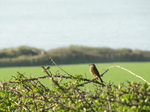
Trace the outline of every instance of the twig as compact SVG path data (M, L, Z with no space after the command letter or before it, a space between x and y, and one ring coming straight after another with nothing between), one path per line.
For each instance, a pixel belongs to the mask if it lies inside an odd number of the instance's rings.
M64 90L64 87L60 85L57 81L54 80L54 77L51 76L53 75L50 70L45 68L46 67L42 67L46 74L50 77L52 77L52 80L54 84L62 90L62 92L66 94L67 92L65 88ZM71 102L75 104L74 100L72 98L68 98L72 101Z
M111 66L103 69L108 69L117 67L128 72L133 75L139 78L145 82L149 85L150 85L150 82L149 82L142 77L138 75L127 69L120 66Z
M97 82L96 83L101 85L104 86L106 86L104 84L94 80L98 79L98 77L97 77L93 79L88 81L81 84L77 85L77 87L82 86L89 83L93 82L93 83Z
M31 112L29 108L25 105L23 103L22 108L24 108L26 111ZM15 104L19 106L20 106L20 104L14 101Z
M79 85L76 86L82 86L89 83L93 82L99 77L97 77L93 79ZM101 74L101 77L109 70L108 68L106 71ZM100 85L105 86L103 83L99 83Z
M11 81L5 82L8 83L21 83L31 81L42 79L49 78L54 78L54 77L68 79L73 79L71 78L75 79L79 79L79 78L68 76L65 76L61 75L63 76L58 75L54 75L50 76L46 75L48 76L44 76L35 78L26 79L19 81L14 81L16 82ZM85 84L93 82L94 83L99 84L104 86L105 85L97 81L94 81L99 77L97 77L92 80L84 78L80 78L81 79L79 80L86 81ZM85 83L78 85L79 86L85 85L83 84Z
M105 72L100 75L102 77L105 73L109 71L109 70L108 68Z
M61 86L60 86L58 82L54 80L54 77L52 77L52 74L49 69L46 69L43 65L42 67L43 69L48 76L52 78L52 82L57 86L65 93L66 93L65 89Z
M106 87L107 93L106 91L107 96L108 108L110 111L108 112L112 112L111 103L110 99L109 95L110 97L109 92L107 85Z
M73 77L73 76L64 70L59 66L56 64L54 60L50 57L50 59L54 65L58 67L60 69L65 73L70 76Z
M77 92L80 96L82 100L82 104L84 105L84 101L88 106L90 109L91 107L91 111L94 112L96 111L94 109L90 102L88 102L86 98L88 97L84 97L87 95L84 95L84 92L79 90L80 89L76 89Z

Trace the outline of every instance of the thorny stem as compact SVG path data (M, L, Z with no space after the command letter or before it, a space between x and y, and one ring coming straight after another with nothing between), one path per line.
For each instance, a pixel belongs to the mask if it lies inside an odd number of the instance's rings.
M48 70L44 67L42 65L42 67L47 75L51 77L54 84L60 88L63 92L63 93L67 93L67 91L61 86L60 86L58 82L54 80L54 77L52 77L52 74L48 68ZM72 103L76 104L75 103L72 98L69 98L72 102Z

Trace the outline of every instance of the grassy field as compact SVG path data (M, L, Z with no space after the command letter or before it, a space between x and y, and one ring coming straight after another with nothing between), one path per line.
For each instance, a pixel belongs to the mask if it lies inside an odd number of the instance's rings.
M118 63L96 63L96 65L100 73L102 73L105 71L100 69L116 65L123 67L144 78L145 79L149 82L150 82L150 77L149 79L150 72L150 68L149 70L150 64L150 62L122 62ZM46 75L46 74L42 72L42 68L39 66L35 66L37 67L12 67L0 68L0 79L3 80L9 80L12 76L17 74L17 71L23 74L27 77L34 76L32 77L37 77ZM112 68L104 75L103 80L106 82L110 81L115 83L116 84L123 82L129 81L133 81L142 82L142 80L134 76L126 71L123 70L118 68ZM75 75L83 75L84 77L91 78L92 80L93 76L89 73L89 68L88 64L74 64L70 65L60 65L61 69L62 68L70 74ZM51 67L50 69L53 74L65 74L65 73L61 71L58 67L54 66L49 66ZM50 83L49 79L41 79L42 83L49 85Z

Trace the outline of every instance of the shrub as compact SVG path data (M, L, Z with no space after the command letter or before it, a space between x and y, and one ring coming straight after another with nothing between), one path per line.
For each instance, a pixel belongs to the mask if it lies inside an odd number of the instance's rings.
M148 112L150 109L150 86L146 83L128 82L127 86L122 83L118 85L114 85L111 83L103 83L103 84L99 82L95 79L91 80L83 78L81 75L71 75L67 73L67 71L65 75L57 75L52 74L49 67L43 67L43 71L47 74L45 76L34 78L26 78L23 74L19 73L12 77L14 78L7 82L1 82L0 89L0 112L11 111L20 111L22 112L27 111L31 111L35 112L40 111L44 112L48 111L65 112L75 112L80 111L91 112L91 111L95 112L99 111L99 112L103 111L116 112L122 111L135 112ZM49 88L42 84L38 79L51 78L51 87ZM88 91L87 84L91 83L94 89Z

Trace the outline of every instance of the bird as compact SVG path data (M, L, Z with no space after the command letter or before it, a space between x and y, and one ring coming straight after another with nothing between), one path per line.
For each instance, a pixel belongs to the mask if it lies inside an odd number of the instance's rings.
M91 74L98 77L103 84L103 81L99 73L99 72L96 67L95 64L91 64L88 66L90 66L89 70Z

